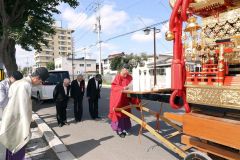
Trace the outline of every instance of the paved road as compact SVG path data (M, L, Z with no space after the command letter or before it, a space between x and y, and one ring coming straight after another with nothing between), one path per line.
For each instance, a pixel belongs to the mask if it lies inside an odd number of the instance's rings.
M39 115L56 133L73 154L78 158L82 160L151 160L176 160L181 159L177 155L173 153L165 147L152 135L145 131L141 137L141 145L140 143L138 134L140 126L133 122L133 126L131 132L132 134L123 139L116 135L111 129L107 117L109 105L109 89L103 88L101 93L101 97L99 104L99 109L100 115L104 119L97 121L91 120L88 111L88 106L86 98L84 100L84 106L83 121L79 123L75 124L73 116L73 105L71 100L70 102L67 111L68 120L71 124L69 126L65 126L61 128L57 127L57 123L55 115L56 111L54 103L51 101L47 101L40 105L34 105L34 109ZM148 102L148 107L159 112L160 104L156 102ZM160 125L162 130L166 134L171 132L174 130L172 128L166 125L161 123ZM155 126L155 118L149 115L146 115L146 121L150 122L151 126ZM171 111L170 107L166 104L163 105L164 110ZM178 145L180 145L176 142L179 142L179 136L171 140ZM135 115L139 115L139 113L134 111Z

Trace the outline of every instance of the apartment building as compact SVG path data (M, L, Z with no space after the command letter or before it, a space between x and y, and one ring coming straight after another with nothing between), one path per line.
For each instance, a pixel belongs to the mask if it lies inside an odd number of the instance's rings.
M42 51L38 52L35 53L34 57L36 65L36 67L46 67L47 63L52 62L54 63L54 59L60 56L64 56L71 55L72 53L72 36L73 30L69 29L67 29L55 26L56 35L50 36L46 34L45 37L45 38L48 42L48 46L41 44Z

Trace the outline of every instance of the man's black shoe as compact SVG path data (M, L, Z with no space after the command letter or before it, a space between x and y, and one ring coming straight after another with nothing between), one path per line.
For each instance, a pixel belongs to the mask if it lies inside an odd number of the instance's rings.
M64 125L71 125L67 122L64 122Z
M126 134L122 132L123 133L121 133L118 135L122 138L125 138Z
M82 120L75 119L75 123L77 123L81 121Z
M62 127L64 125L62 124L58 124L58 127Z
M125 138L126 134L123 132L118 132L116 133L120 136L118 137Z

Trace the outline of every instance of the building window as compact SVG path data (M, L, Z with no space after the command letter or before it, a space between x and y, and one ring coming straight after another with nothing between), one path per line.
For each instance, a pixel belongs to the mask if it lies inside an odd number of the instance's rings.
M46 54L49 54L51 52L47 51L46 50Z
M65 34L65 32L63 31L61 31L61 34Z
M166 75L165 69L164 68L161 68L157 69L157 75Z
M71 39L71 37L68 37L68 39Z
M78 66L83 67L84 67L84 64L81 64Z
M61 42L59 41L60 46L61 45L65 45L65 42Z
M65 47L59 47L60 50L65 50L67 48Z
M68 50L71 50L71 47L68 47Z
M91 67L91 64L87 64L87 67Z
M59 39L64 40L66 38L63 36L58 36Z
M71 42L68 42L68 45L71 45Z

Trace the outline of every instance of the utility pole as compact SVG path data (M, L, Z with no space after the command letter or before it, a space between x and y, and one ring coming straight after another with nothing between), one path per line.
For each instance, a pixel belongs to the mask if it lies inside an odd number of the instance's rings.
M72 62L72 80L74 80L74 42L72 34L74 31L71 31L71 42L72 54L72 58L71 56Z
M82 49L84 50L84 72L86 76L86 48Z
M99 50L99 74L102 74L102 70L101 59L101 34L100 36L101 32L101 23L100 8L100 3L98 0L97 5L96 11L97 13L97 18L96 16L97 24L95 26L95 28L96 26L95 31L97 31L98 44Z
M153 36L154 42L154 86L158 85L157 84L156 75L156 27L153 27L153 32L154 32Z

